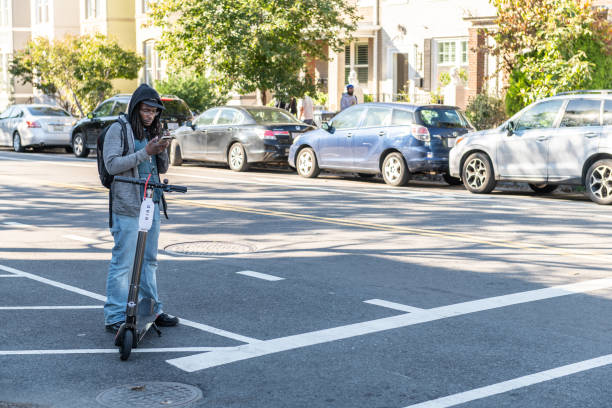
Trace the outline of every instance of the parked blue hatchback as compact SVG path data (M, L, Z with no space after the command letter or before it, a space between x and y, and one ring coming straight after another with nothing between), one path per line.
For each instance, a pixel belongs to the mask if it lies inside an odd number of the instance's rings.
M298 136L291 146L288 159L290 166L294 167L301 176L309 178L317 177L321 169L354 172L365 178L381 173L386 183L395 186L400 186L406 184L411 174L433 172L442 174L446 182L452 185L459 185L461 180L450 176L448 163L449 151L454 146L456 138L474 129L458 107L439 105L415 105L395 103L365 103L348 108L338 114L321 128Z

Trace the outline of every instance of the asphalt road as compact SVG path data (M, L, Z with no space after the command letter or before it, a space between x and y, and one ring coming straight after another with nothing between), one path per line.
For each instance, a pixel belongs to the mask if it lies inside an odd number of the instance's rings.
M428 181L414 181L404 188L389 188L379 179L361 180L350 175L324 175L308 181L285 169L258 169L238 174L219 166L186 165L169 169L170 183L190 186L187 194L169 198L169 218L161 226L158 286L168 313L177 315L186 324L164 329L162 338L151 332L127 363L120 361L110 333L104 331L102 309L112 239L107 228L107 192L98 182L95 158L79 159L58 152L19 154L0 149L0 407L99 408L98 395L116 386L134 386L132 406L177 406L168 398L157 404L142 402L157 380L197 386L203 396L189 407L330 407L335 408L482 407L612 407L609 383L612 376L612 280L609 276L612 214L609 207L597 206L577 194L558 193L539 198L523 190L501 189L488 196L472 195L461 188ZM235 254L180 254L181 249L207 251L234 250Z

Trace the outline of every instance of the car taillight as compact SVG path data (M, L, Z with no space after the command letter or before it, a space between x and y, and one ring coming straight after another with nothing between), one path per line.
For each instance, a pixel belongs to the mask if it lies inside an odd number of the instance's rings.
M277 136L290 136L290 133L287 131L280 131L266 130L259 134L262 139L276 140Z
M430 142L430 134L428 130L425 126L417 125L412 125L411 134L417 139L426 142Z
M26 124L28 128L41 128L41 124L37 121L26 121Z

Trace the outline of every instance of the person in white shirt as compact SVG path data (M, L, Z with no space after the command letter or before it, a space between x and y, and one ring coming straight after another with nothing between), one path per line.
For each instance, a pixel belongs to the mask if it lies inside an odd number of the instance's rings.
M310 125L314 125L314 103L311 97L307 94L305 94L302 100L300 111L300 119L305 123Z
M354 94L354 85L350 84L346 86L347 92L342 94L341 101L341 110L343 110L358 103L357 97Z

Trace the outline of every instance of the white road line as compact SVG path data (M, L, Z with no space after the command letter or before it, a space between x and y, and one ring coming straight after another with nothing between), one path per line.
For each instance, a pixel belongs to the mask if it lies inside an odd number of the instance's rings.
M104 354L117 353L119 349L116 348L112 349L67 349L31 350L0 350L0 355L49 355L72 354ZM206 352L228 348L226 347L176 347L174 348L136 348L132 350L132 353L153 353L176 352Z
M12 274L0 274L0 278L19 278L23 277L23 276Z
M18 275L52 286L105 302L107 297L92 292L45 278L9 267L0 264L0 270ZM248 343L258 342L259 340L247 337L203 324L180 318L180 323L184 325L225 337Z
M253 271L241 271L235 273L242 275L256 278L261 279L268 281L278 281L286 279L284 278L283 278L267 274L257 272Z
M191 372L239 361L309 346L400 328L447 318L469 314L493 309L580 293L584 293L612 287L612 278L606 278L517 293L471 301L424 310L417 312L368 321L290 336L267 340L256 343L244 345L231 350L215 351L208 353L167 360L171 364L184 371Z
M596 368L612 364L612 354L608 354L603 356L559 367L487 386L416 404L409 406L405 408L441 408L450 407L495 395L547 381Z
M42 283L62 289L85 296L104 302L106 301L106 297L89 291L55 281L22 271L9 267L0 264L0 270L3 270L7 272L16 274Z
M29 225L17 222L3 222L3 224L11 226L19 227L23 228L27 228L32 227Z
M68 234L69 235L64 235L61 237L65 238L90 244L97 243L101 242L99 241L91 238L79 236L78 235Z
M419 312L426 309L418 308L398 303L383 300L379 299L371 299L363 302L374 305L388 308L406 312L410 313Z
M103 305L91 305L87 306L9 306L1 306L0 311L3 310L68 310L95 309L99 309L103 308Z
M254 338L248 337L233 333L220 329L207 325L188 320L180 317L180 324L191 327L222 336L228 338L236 340L241 342L248 343L254 343L262 341Z

